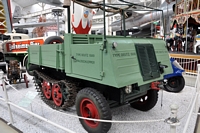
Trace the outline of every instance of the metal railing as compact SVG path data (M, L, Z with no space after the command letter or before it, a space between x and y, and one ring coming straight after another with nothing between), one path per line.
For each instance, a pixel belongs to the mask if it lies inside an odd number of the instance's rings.
M200 81L199 83L200 79L200 64L198 64L197 67L198 68L196 81L195 84L196 93L193 99L194 99L190 110L189 115L184 128L183 133L186 133L190 120L193 113L195 113L195 115L200 115L198 114L199 106L199 101L198 103L199 98L200 86Z

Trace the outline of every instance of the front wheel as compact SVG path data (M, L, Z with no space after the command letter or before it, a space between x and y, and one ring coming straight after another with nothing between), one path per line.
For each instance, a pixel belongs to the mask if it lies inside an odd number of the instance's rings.
M33 74L33 70L38 70L40 67L37 65L29 64L28 61L28 56L25 60L24 65L28 74L31 76L35 76Z
M165 90L171 92L175 92L176 93L182 91L185 85L185 81L183 77L184 76L177 76L169 78L167 83L168 84L164 85Z
M196 54L200 54L200 49L198 45L196 48Z
M156 90L150 89L152 90L148 90L146 95L143 96L139 98L137 102L131 103L130 102L130 106L136 109L143 111L147 111L151 109L156 105L158 98L158 91Z
M111 120L112 118L110 109L108 104L106 100L101 93L91 88L84 88L78 92L76 99L76 105L77 115L80 116L88 118L99 119L107 120ZM79 119L82 125L85 129L87 131L90 133L107 133L111 126L111 123L94 121L90 120Z

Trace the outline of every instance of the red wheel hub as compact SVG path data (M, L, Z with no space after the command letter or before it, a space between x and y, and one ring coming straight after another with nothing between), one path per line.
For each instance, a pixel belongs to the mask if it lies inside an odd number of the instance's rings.
M42 90L44 94L44 96L48 99L52 98L51 97L51 86L49 82L48 84L48 82L44 80L42 84Z
M82 117L97 119L99 119L99 114L98 110L93 102L94 101L89 100L91 99L85 98L81 101L80 106L80 110ZM94 128L98 126L99 122L94 121L90 120L84 120L86 124L92 128Z
M52 97L54 102L56 106L61 106L63 102L63 98L60 86L58 84L54 84L52 88Z

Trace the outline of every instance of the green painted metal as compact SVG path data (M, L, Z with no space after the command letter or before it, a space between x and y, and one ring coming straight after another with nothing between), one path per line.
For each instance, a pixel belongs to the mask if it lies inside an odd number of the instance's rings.
M123 16L123 20L124 36L107 36L106 33L105 10L107 6L104 0L103 3L98 3L97 5L101 4L103 10L104 20L104 35L70 34L70 21L68 21L68 33L64 37L64 44L49 44L37 46L32 45L28 47L28 55L29 63L44 67L48 70L46 67L53 68L66 74L67 78L73 77L80 80L77 81L83 85L80 89L86 87L90 87L99 91L104 95L110 107L120 106L124 104L136 102L141 96L145 96L151 88L151 83L157 81L163 81L163 76L173 72L167 49L165 47L165 43L163 40L147 38L136 38L126 37L125 30L125 23L124 10L120 11ZM165 65L170 67L164 69L164 73L161 74L159 64ZM132 91L128 94L126 86L130 85L132 86ZM125 2L130 9L134 4L120 0L121 2ZM117 9L114 7L108 7L112 9ZM70 14L68 9L68 19ZM40 80L36 82L40 85ZM99 132L101 128L97 127ZM94 101L100 99L93 99ZM52 76L55 73L51 73ZM90 3L95 3L90 1ZM107 108L109 112L109 108Z
M154 81L158 81L163 79L163 75L173 72L171 66L167 49L165 47L165 43L163 40L155 39L123 37L115 36L106 36L106 50L104 47L104 35L86 35L70 34L65 34L64 44L55 44L39 46L29 46L29 62L37 65L49 67L57 69L64 70L67 76L86 80L96 82L102 84L119 88L136 83L140 86L144 85L149 84ZM165 70L163 74L160 75L158 66L149 68L152 69L154 73L151 78L145 79L140 68L139 58L138 54L136 50L136 45L140 45L143 46L148 45L152 45L155 55L148 54L150 60L153 58L162 64L170 67L163 70ZM140 53L141 56L144 53Z

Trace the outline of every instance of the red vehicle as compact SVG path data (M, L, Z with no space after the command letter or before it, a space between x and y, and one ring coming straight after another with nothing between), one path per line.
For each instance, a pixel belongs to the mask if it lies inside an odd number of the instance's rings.
M0 50L0 67L7 75L7 80L8 80L10 84L14 84L18 82L20 83L22 78L26 84L27 89L28 87L28 81L27 77L25 73L26 71L28 58L27 53L27 49L29 45L40 45L44 44L44 38L38 38L30 39L28 35L24 34L16 33L4 33L6 34L1 34Z
M1 44L0 51L1 52L3 53L5 58L4 61L8 62L7 63L11 60L19 60L17 61L21 62L22 66L26 66L27 58L27 49L29 45L43 45L44 43L45 38L44 37L38 38L29 38L29 36L25 34L15 33L7 33L1 36L4 36Z

